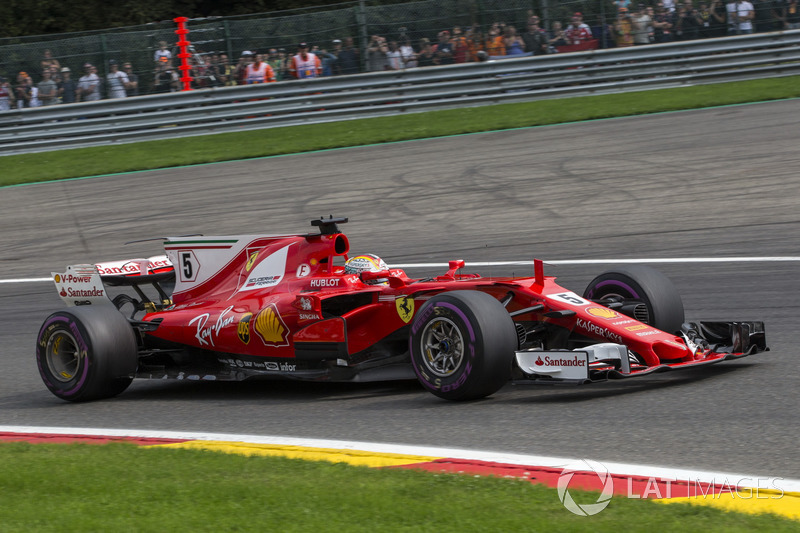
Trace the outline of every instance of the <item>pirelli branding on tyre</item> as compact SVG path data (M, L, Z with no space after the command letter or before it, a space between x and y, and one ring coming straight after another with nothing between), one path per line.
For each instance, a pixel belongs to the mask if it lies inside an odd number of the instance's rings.
M89 369L88 352L88 347L80 328L74 318L66 314L54 314L45 322L40 331L37 344L37 363L41 376L48 387L58 389L63 395L68 396L75 392L76 385L85 379Z
M412 337L416 339L422 362L416 370L424 386L446 393L453 391L463 386L472 370L471 360L475 355L475 340L474 331L469 325L467 317L455 306L446 302L434 302L420 318L412 329Z
M516 333L511 319L502 305L490 295L476 291L453 291L434 296L426 302L414 318L410 332L409 349L413 366L420 383L434 394L446 399L463 400L480 398L496 392L508 379L516 341Z

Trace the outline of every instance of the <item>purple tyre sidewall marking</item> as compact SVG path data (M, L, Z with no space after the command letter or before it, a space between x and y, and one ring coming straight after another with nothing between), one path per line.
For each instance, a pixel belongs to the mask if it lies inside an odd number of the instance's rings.
M39 338L37 345L37 363L40 374L47 386L59 390L60 395L69 396L73 395L82 388L87 378L89 369L88 346L75 320L71 317L63 315L56 315L47 320L40 329ZM56 385L52 384L44 370L42 365L47 363L42 360L47 357L46 348L41 346L42 335L48 327L57 322L62 322L68 324L69 329L82 352L82 373L79 378L74 387L68 390L62 390Z
M637 299L641 298L635 290L629 285L623 282L616 280L607 280L599 283L594 287L589 295L590 299L593 295L595 290L609 285L614 286L620 287L627 291L632 297Z
M470 354L470 359L474 358L475 352L474 341L475 343L475 333L471 323L460 309L454 305L447 302L437 302L433 305L429 307L430 311L423 315L427 320L427 315L431 314L433 309L438 306L446 308L455 313L463 322L466 326L469 334L470 345L468 350ZM438 390L442 387L437 387L429 383L429 381L423 377L413 355L413 347L414 337L419 328L412 328L412 334L409 338L409 351L413 368L421 383L426 387L432 390ZM465 368L467 376L471 372L472 366L469 360Z

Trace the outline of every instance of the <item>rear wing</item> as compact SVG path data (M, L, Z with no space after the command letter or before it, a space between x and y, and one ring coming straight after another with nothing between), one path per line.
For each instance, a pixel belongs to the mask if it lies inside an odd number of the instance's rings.
M160 305L169 305L169 297L162 289L159 283L174 280L174 267L165 255L146 258L90 264L69 265L64 273L52 272L58 294L68 306L93 305L109 305L116 306L107 292L107 286L132 286L145 303L150 301L139 289L139 285L152 284L158 292L161 300Z

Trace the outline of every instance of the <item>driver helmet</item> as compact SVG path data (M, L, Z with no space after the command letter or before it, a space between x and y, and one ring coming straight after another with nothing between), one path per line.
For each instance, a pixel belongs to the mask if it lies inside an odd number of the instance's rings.
M360 254L362 255L354 256L347 260L344 270L345 274L359 274L366 271L373 272L388 270L388 267L382 259L376 255L372 254ZM377 284L386 283L387 279L377 279L365 282L371 284Z

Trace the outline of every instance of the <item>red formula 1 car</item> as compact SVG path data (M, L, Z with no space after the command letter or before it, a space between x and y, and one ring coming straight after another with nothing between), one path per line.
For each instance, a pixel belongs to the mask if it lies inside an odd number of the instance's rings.
M653 269L634 265L600 274L579 296L544 275L542 261L534 261L534 277L486 277L461 273L465 261L450 261L448 271L436 277L412 280L400 268L347 274L344 264L351 246L337 226L348 220L331 218L311 221L320 230L306 234L170 238L164 244L166 256L103 264L70 266L65 273L54 273L54 282L69 308L49 315L39 331L36 350L39 371L48 389L64 400L82 401L119 395L135 378L168 378L198 380L241 380L258 375L316 381L368 381L415 378L434 395L451 400L475 399L493 394L511 379L535 383L588 383L716 363L767 350L763 322L685 322L682 302L670 281Z

